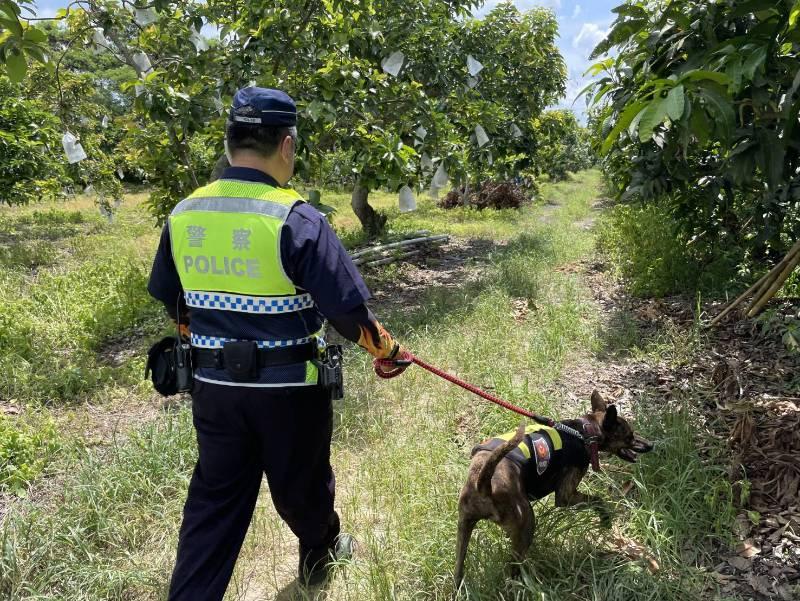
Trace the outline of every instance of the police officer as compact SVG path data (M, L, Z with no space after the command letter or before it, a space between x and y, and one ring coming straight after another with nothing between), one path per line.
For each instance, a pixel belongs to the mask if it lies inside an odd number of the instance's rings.
M332 427L331 393L319 384L320 331L325 318L345 337L379 358L397 359L405 353L365 306L371 295L352 261L322 215L286 185L294 171L297 113L294 101L281 91L251 87L236 92L226 126L226 152L231 166L224 170L220 179L200 188L176 206L163 230L148 285L149 294L162 302L190 341L195 371L192 408L199 456L188 490L169 596L170 600L222 599L251 519L264 473L275 508L299 539L300 561L297 575L304 583L324 583L335 554L348 546L334 507L334 475L329 462Z

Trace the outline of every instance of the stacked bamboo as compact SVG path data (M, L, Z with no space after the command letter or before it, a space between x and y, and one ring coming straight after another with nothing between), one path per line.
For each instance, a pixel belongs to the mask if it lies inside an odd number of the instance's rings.
M711 322L709 327L713 327L751 295L752 299L745 313L747 317L752 318L759 314L765 306L777 293L792 273L800 264L800 240L790 250L786 256L770 271L729 305Z
M448 235L425 236L429 232L416 232L412 238L392 243L371 247L351 254L355 265L364 265L375 266L384 265L419 255L425 247L442 244L450 240Z

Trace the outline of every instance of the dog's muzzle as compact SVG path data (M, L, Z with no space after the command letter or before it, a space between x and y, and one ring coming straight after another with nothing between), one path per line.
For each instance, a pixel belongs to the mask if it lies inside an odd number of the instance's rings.
M620 449L617 453L618 457L628 462L635 463L637 459L638 454L649 452L654 448L653 444L645 439L637 435L631 447Z

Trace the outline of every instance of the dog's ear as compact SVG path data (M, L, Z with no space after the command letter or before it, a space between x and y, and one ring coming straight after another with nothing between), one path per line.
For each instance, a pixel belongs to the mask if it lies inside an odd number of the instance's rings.
M616 425L618 416L617 410L616 406L612 404L606 410L603 420L602 428L605 430L610 430Z
M595 389L591 396L591 407L593 412L607 411L607 406L606 402L601 395L598 390Z

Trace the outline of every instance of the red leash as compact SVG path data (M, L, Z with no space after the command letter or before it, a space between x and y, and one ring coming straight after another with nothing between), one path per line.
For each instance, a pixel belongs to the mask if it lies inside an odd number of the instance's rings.
M409 351L405 351L400 359L374 359L375 374L384 379L391 379L401 374L405 367L413 363L434 374L472 393L504 408L543 424L582 439L586 444L593 470L600 471L598 453L599 431L587 431L588 436L584 436L576 430L547 417L542 416L526 410L491 394L418 358ZM395 368L387 372L381 370L380 366L391 367ZM583 429L596 428L593 424L585 424Z
M504 408L549 426L553 426L555 422L551 419L537 415L491 394L422 360L409 351L405 351L405 355L401 359L389 360L375 359L376 374L381 378L388 379L396 377L403 371L401 367L413 363L442 378ZM392 371L386 372L378 368L381 365L388 367L396 367Z

